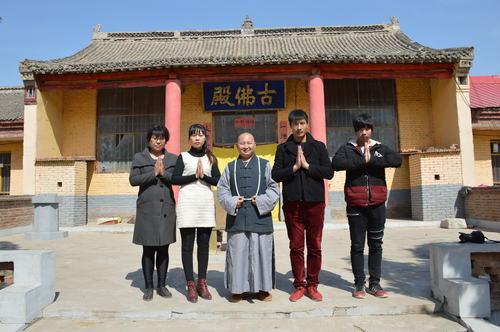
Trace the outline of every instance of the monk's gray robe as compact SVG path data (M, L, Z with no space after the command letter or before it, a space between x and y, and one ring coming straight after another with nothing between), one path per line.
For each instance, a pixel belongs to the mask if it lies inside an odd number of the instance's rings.
M227 237L227 243L225 277L225 286L234 294L240 294L246 292L270 291L275 285L275 270L273 229L271 213L279 198L279 188L276 182L271 178L271 168L267 160L260 158L260 179L259 175L259 161L255 155L246 165L239 158L229 164L224 170L218 184L218 200L227 213L226 225ZM236 210L236 204L240 195L249 198L256 195L256 206L252 204L250 200L245 200L240 208Z

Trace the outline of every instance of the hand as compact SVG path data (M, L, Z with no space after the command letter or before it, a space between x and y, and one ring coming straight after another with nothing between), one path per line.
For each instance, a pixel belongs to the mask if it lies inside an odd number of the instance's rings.
M302 158L300 157L302 153L302 149L300 145L299 144L297 152L297 156L296 161L293 167L293 171L294 173L299 170L302 166Z
M257 205L256 200L256 196L252 196L252 200L251 201L254 206L256 206Z
M368 142L365 142L364 147L364 154L365 162L368 163L370 161L371 157L370 151L370 147Z
M301 164L302 168L306 169L307 171L309 168L309 164L306 159L302 149L300 149Z
M162 158L158 158L156 161L155 166L155 170L154 168L155 174L155 176L163 176L164 174L164 169L163 160Z
M196 178L199 179L203 179L204 177L204 173L203 169L202 160L200 159L198 159L196 174Z
M244 197L242 196L241 195L238 199L236 206L237 209L240 208L244 201Z

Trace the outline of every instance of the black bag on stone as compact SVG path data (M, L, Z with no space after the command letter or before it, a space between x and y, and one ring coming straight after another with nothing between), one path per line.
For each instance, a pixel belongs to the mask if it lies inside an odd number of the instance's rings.
M482 232L480 231L473 231L469 234L465 234L467 233L460 232L459 239L460 239L460 243L464 243L468 242L473 243L484 243L486 238Z

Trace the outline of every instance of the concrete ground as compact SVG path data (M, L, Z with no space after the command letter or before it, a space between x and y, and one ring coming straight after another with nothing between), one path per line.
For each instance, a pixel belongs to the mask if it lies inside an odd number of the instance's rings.
M438 242L458 242L458 230L450 230L433 227L409 227L387 228L384 241L383 281L382 286L391 293L389 299L381 299L370 296L362 300L352 298L352 276L349 257L349 232L344 229L325 229L323 237L323 265L320 277L321 284L319 290L324 294L324 301L317 303L305 297L296 303L289 302L288 295L292 290L287 235L282 226L275 231L276 268L276 288L273 292L273 302L263 302L252 300L232 304L226 299L229 294L223 285L225 252L219 252L210 256L208 279L209 288L213 296L213 301L200 300L195 305L185 300L185 283L180 256L180 241L170 246L170 260L167 285L174 295L171 299L164 299L156 295L152 302L144 302L142 298L143 280L140 262L141 248L131 243L132 233L113 232L117 227L104 232L71 232L68 238L49 241L26 241L22 234L0 237L0 249L48 249L56 251L57 267L56 301L45 309L43 318L31 324L26 331L102 331L106 330L137 331L153 328L161 330L172 329L205 330L230 331L237 327L239 331L252 330L280 330L299 331L320 329L330 331L465 331L464 327L439 314L441 306L430 298L430 280L428 244ZM487 237L498 239L498 233L484 233Z

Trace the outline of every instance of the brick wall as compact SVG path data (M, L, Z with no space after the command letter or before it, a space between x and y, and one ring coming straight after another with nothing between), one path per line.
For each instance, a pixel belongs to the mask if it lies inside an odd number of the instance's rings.
M79 156L96 156L96 127L97 121L96 117L97 111L97 90L70 90L64 92L63 100L64 100L62 119L64 125L62 132L62 155L70 157Z
M490 283L490 294L491 312L500 312L500 253L495 252L493 253L471 253L471 260L472 274L474 277L478 277L482 276L489 275Z
M396 86L397 113L400 147L401 151L421 149L434 145L433 121L431 91L430 83L428 79L396 79Z
M5 229L30 225L33 221L33 206L31 200L32 196L0 196L0 229Z
M79 160L44 160L36 162L35 168L36 184L36 194L56 194L61 197L61 203L59 207L59 226L74 226L87 224L87 162Z
M486 187L471 188L470 191L465 198L465 217L469 219L483 220L488 221L500 222L500 187L496 186Z
M463 202L459 192L462 187L462 173L460 151L448 151L446 152L437 152L417 153L409 156L409 161L412 210L412 218L419 220L438 220L453 217L463 217Z

